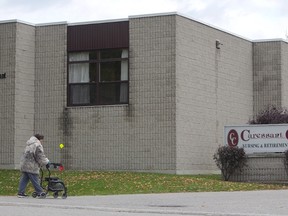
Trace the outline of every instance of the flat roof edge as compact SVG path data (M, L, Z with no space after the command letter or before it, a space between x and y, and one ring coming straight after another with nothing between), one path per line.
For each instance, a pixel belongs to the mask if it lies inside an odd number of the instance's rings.
M38 27L45 26L60 25L65 25L66 24L67 26L67 22L65 21L62 21L58 22L44 23L37 24L34 26Z
M104 20L94 21L80 22L72 23L68 23L68 26L86 25L94 24L109 23L118 22L129 21L128 18L125 18L121 19L114 19Z
M261 39L253 40L251 41L256 43L259 42L257 43L266 42L283 42L288 43L288 41L282 38L276 38L272 39Z
M1 19L0 24L11 23L20 23L28 25L34 26L36 25L25 21L24 21L16 19L13 19L9 20L2 20Z
M0 21L0 24L11 23L19 23L28 25L33 26L47 26L54 25L67 24L67 22L66 21L58 22L45 23L35 24L20 20L16 19L13 19L9 20L4 20Z
M164 13L160 13L150 14L134 15L129 16L127 17L132 19L135 18L153 17L160 16L178 15L176 14L180 15L176 12L166 12Z

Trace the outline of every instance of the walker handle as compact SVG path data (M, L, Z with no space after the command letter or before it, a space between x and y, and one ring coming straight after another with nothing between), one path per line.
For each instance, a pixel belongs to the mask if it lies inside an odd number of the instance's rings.
M60 163L49 163L49 165L54 167L55 168L62 166L62 164Z

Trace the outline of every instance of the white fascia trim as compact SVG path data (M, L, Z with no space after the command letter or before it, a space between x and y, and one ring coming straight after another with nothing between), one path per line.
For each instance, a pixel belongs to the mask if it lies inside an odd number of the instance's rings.
M179 13L175 12L168 12L164 13L160 13L150 14L136 15L132 15L128 17L129 19L138 18L152 17L161 16L177 15L179 15Z
M67 22L66 21L60 22L43 23L39 24L34 24L20 20L16 19L12 19L14 20L6 20L0 21L0 24L11 23L19 23L28 25L33 26L47 26L56 25L60 25L67 24Z
M108 23L119 22L128 21L128 19L126 18L124 19L116 19L106 20L94 21L80 22L72 23L68 23L68 27L69 26L85 25L95 24Z
M37 24L34 26L40 27L41 26L45 26L60 25L67 25L67 22L65 21L62 21L58 22L44 23Z
M34 24L20 20L16 19L11 19L13 20L4 20L0 21L0 24L11 23L20 23L28 25L35 26L35 24Z
M260 40L256 39L258 40L254 40L251 42L256 42L254 43L259 42L283 42L288 43L288 41L282 38L276 38L272 39L258 39Z

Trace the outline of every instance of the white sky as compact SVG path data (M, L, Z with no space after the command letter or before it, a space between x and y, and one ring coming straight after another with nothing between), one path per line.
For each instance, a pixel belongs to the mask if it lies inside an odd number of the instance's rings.
M170 12L177 12L188 17L205 23L251 40L262 39L271 39L280 38L285 39L288 32L288 0L0 0L0 21L7 20L16 19L35 24L66 21L69 23L106 20L128 18L128 16Z

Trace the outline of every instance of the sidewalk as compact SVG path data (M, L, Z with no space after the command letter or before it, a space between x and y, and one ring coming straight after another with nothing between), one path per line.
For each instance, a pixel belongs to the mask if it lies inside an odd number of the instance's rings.
M50 216L53 214L74 216L78 215L117 216L136 216L179 215L210 216L273 216L288 215L288 190L276 190L274 191L261 191L239 192L222 192L188 193L152 194L126 195L68 197L65 201L60 198L56 199L49 197L45 199L24 198L20 199L16 197L0 197L0 215L15 216L29 214L29 216L39 215Z

